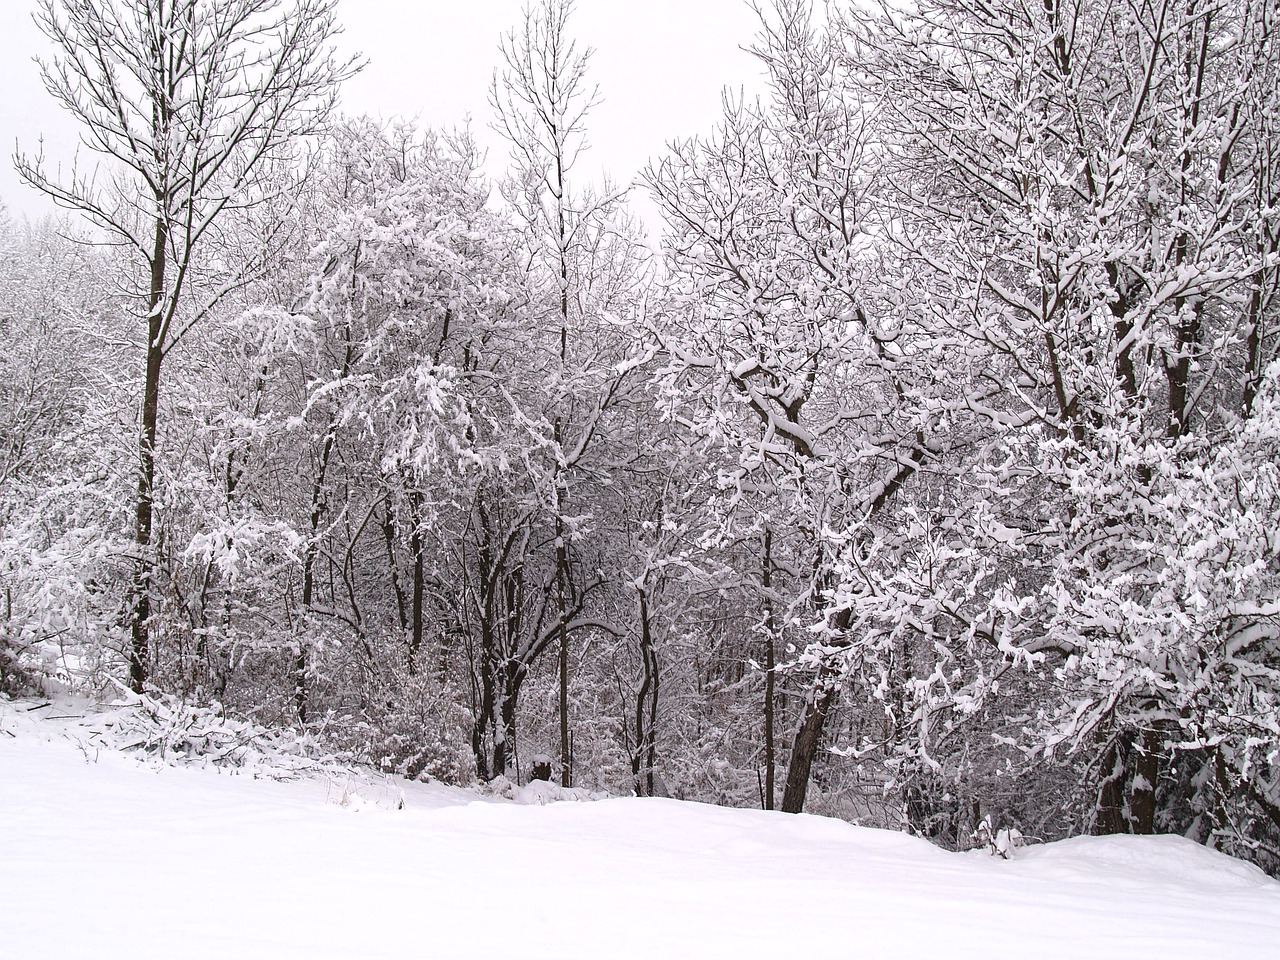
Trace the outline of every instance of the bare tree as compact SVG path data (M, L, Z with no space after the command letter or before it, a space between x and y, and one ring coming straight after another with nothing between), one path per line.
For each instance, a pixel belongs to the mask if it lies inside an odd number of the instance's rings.
M522 29L509 32L500 43L501 68L494 78L490 94L498 131L510 142L514 173L506 194L531 240L532 271L551 293L558 335L557 358L549 389L555 408L551 414L553 455L547 493L554 524L562 784L569 786L572 780L568 701L568 639L573 599L571 543L574 535L568 522L569 474L591 445L601 414L617 398L621 377L608 378L604 385L573 383L570 360L574 321L592 310L582 284L577 260L589 255L593 236L618 212L623 193L607 189L601 194L570 190L570 176L586 146L585 119L599 100L599 92L586 78L592 50L579 48L567 29L573 0L544 0L525 9ZM597 394L586 401L590 411L582 422L570 423L575 394L584 391Z
M82 212L111 240L128 250L143 280L132 292L147 330L144 384L138 435L138 471L133 534L137 566L130 615L130 683L140 692L148 676L155 458L162 362L183 336L229 292L245 282L266 257L286 220L269 215L252 247L217 259L205 253L223 242L226 224L240 213L266 209L282 196L285 178L268 175L286 163L294 142L321 129L335 106L339 82L358 68L354 61L338 59L330 43L339 30L335 17L336 0L40 0L35 22L56 47L54 58L38 62L49 95L82 124L82 144L105 162L99 167L49 171L43 155L15 154L18 175L64 207Z

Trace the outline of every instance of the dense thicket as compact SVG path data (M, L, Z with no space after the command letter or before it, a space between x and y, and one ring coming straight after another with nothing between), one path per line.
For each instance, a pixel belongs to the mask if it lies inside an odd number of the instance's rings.
M954 848L1005 825L1045 840L1079 832L1179 832L1280 870L1280 129L1274 0L1170 0L1124 8L1094 0L1033 4L930 0L909 10L782 0L763 14L755 53L768 85L757 102L728 98L717 129L669 147L643 177L665 217L661 257L644 250L621 191L580 181L575 164L596 98L564 4L545 0L503 42L491 100L512 150L508 176L490 185L470 136L346 118L289 147L304 163L264 167L254 189L290 204L235 203L189 258L211 277L231 260L262 265L217 290L168 358L154 429L153 536L142 545L128 506L139 490L138 421L150 376L130 343L129 290L150 288L124 255L6 220L0 254L0 323L8 341L0 422L0 665L6 685L45 675L90 687L141 674L156 689L310 729L389 769L459 781L524 778L549 761L562 783L826 813L916 831Z

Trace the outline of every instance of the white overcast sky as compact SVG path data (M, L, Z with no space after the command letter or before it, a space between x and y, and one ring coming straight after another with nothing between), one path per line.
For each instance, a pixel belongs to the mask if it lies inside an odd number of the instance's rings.
M722 89L759 88L759 68L742 48L752 44L758 20L746 0L578 0L570 27L580 43L595 48L591 74L604 100L589 119L591 151L583 158L583 175L606 169L616 182L627 183L669 140L706 131L718 116ZM346 30L338 43L344 52L361 52L369 61L364 71L343 88L343 111L385 117L416 117L423 125L448 128L470 118L481 143L489 148L491 172L505 164L505 148L488 127L490 116L486 93L496 64L499 36L519 23L524 0L339 0L339 16ZM23 150L34 150L42 134L48 159L70 161L76 146L76 130L46 95L31 57L49 54L49 46L30 20L36 0L0 0L0 197L13 215L39 216L53 208L17 180L10 160L16 140Z

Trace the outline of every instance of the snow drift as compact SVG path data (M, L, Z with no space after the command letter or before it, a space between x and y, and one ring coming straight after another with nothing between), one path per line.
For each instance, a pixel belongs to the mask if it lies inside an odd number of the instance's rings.
M247 770L166 766L149 757L97 748L78 725L39 720L31 702L0 701L0 905L0 954L9 957L177 958L552 957L561 958L690 957L1205 958L1272 958L1280 939L1280 885L1252 867L1178 838L1085 838L1020 849L1014 859L943 852L916 838L820 818L718 808L669 800L633 799L519 805L459 790L352 772L309 773L287 782Z

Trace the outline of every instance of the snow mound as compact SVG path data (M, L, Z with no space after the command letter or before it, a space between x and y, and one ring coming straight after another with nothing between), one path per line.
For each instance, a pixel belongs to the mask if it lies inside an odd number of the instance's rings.
M512 800L517 804L545 806L550 803L563 802L585 802L602 800L611 797L608 793L588 790L583 788L566 788L547 780L532 780L522 787L507 778L499 776L487 785L487 789L494 795Z
M1109 882L1141 886L1171 878L1191 878L1202 889L1224 894L1256 888L1275 889L1278 884L1255 865L1230 857L1183 837L1166 835L1145 837L1130 836L1078 837L1043 845L1019 848L1018 855L1022 860L1036 860L1038 869L1060 871L1062 875L1105 877Z

